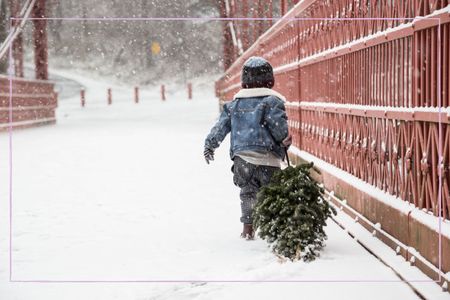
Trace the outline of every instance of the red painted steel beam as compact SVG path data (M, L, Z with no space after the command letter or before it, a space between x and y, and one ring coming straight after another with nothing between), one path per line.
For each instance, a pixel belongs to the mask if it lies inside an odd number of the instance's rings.
M231 33L228 21L222 21L222 32L223 38L222 42L223 46L223 62L224 70L227 70L231 65L233 61L234 57L233 58L234 47L233 45ZM220 16L221 18L225 18L229 17L227 14L225 0L219 0L220 12Z
M23 40L21 32L14 40L12 46L13 54L12 52L14 63L14 73L16 77L24 77L23 64ZM15 17L19 17L20 11L21 9L20 4L20 0L10 0L10 7L11 15ZM12 21L12 26L18 26L21 21L16 19Z
M245 52L249 47L250 43L249 24L249 20L244 19L242 22L242 27L241 25L242 31L242 38L243 48ZM249 5L248 0L241 0L242 17L244 18L248 18L249 16Z
M234 61L239 58L240 51L239 46L239 42L241 39L240 27L240 23L233 20L231 21L230 22L230 26L232 26L233 26L233 31L235 39L237 44L233 46L233 61ZM238 17L237 10L237 5L236 0L227 0L225 1L229 1L230 9L230 13L229 18L233 18ZM231 31L231 27L230 28L230 32Z
M256 0L255 6L254 9L256 17L261 17L266 18L266 12L263 0ZM256 41L259 36L261 36L264 31L264 25L265 21L258 21L257 24L256 33L257 31L255 41ZM257 4L257 8L256 6Z
M267 29L268 28L270 28L273 24L273 19L272 21L273 15L273 0L269 0L267 1L268 3L267 14L267 18L269 18L268 25Z
M33 35L34 43L35 59L36 79L47 80L48 78L48 54L47 35L47 31L46 27L47 23L46 19L43 19L46 17L45 0L37 0L34 6L32 11L32 15L34 27Z
M254 21L251 22L252 32L252 38L251 42L252 44L256 41L260 34L260 27L261 21L252 20ZM251 0L250 12L252 12L252 16L254 19L258 18L258 13L260 13L259 6L260 0Z
M288 9L288 0L280 0L280 6L281 16L283 16L287 13Z

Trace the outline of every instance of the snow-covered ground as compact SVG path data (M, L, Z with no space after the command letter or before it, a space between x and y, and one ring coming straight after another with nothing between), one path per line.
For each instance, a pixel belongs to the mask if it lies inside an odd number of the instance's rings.
M282 263L272 254L264 241L245 241L239 238L241 229L238 189L232 185L231 162L228 156L228 140L217 152L216 159L210 166L205 163L202 156L204 138L218 115L218 105L213 93L213 82L199 81L194 86L194 101L188 101L184 87L168 86L167 102L160 101L158 88L141 91L141 102L134 105L132 87L113 87L113 106L106 106L106 82L60 71L59 74L86 86L87 107L81 109L78 96L60 102L57 125L17 131L13 132L12 259L12 280L17 282L9 282L9 133L0 133L1 156L0 164L0 299L159 299L416 299L414 292L389 269L370 254L333 222L328 222L327 232L329 239L321 257L312 263ZM273 281L259 283L237 281ZM118 283L104 281L139 281ZM278 282L298 280L304 282Z

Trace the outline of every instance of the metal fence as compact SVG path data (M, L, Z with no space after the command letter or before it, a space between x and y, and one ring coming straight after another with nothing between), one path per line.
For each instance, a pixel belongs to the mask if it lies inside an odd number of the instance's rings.
M450 30L450 0L391 0L387 1L353 0L303 0L267 31L235 61L216 84L217 96L223 101L229 101L240 88L240 73L243 62L249 57L255 55L263 56L273 64L276 78L276 89L288 98L287 108L290 128L295 146L316 156L393 195L438 215L440 210L443 217L450 220L450 70L449 50ZM438 193L442 191L442 207L438 205ZM440 172L443 190L439 191L439 177Z

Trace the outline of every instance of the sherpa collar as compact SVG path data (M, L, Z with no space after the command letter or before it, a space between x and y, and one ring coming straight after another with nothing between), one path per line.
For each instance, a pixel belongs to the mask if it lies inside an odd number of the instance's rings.
M285 97L279 93L271 89L267 88L252 88L250 89L242 89L234 96L233 100L237 98L249 98L267 96L274 96L279 98L284 101L286 101Z

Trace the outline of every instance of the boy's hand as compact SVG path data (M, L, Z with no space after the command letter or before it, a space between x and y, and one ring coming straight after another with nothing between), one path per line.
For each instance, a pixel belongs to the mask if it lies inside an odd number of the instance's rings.
M287 149L291 146L292 142L292 135L288 135L282 142L282 145Z
M214 160L214 150L209 148L206 148L205 146L204 152L204 156L207 163L208 165L209 163L209 162Z

